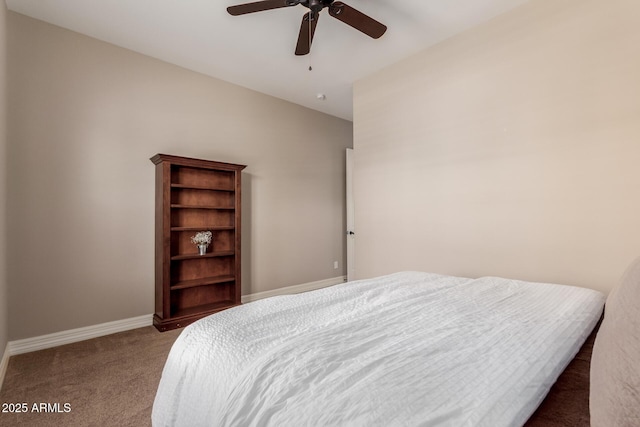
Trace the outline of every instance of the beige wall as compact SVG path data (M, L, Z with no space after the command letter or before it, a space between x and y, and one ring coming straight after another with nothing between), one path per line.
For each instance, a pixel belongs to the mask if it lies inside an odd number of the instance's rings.
M6 71L7 67L6 44L7 11L5 2L1 2L0 5L0 358L5 349L8 338L8 309L7 286L6 263L6 173L7 169L6 152L7 139L6 124L6 106L7 102L6 93Z
M404 269L417 269L472 277L491 275L573 284L608 291L619 278L627 264L640 254L640 77L640 2L629 0L533 0L522 7L357 82L354 89L355 198L357 239L356 276L367 277Z
M9 176L8 199L9 234L10 336L12 340L153 313L154 166L148 159L159 152L249 165L243 175L243 295L344 275L344 269L333 269L335 259L344 265L344 149L352 145L352 123L164 63L24 16L9 12Z

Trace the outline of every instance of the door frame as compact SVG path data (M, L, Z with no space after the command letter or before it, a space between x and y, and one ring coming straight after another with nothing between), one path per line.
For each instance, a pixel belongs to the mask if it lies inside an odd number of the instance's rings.
M353 178L354 150L351 148L347 148L346 151L346 232L347 262L346 260L347 281L355 280L355 234L354 211L353 188Z

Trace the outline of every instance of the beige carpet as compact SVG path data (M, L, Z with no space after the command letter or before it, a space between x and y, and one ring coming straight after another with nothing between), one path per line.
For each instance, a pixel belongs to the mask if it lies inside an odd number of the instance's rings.
M28 411L24 413L12 413L0 412L0 426L151 426L151 408L164 363L171 346L181 330L160 333L150 326L142 328L58 347L11 357L0 395L0 402L7 411L9 404L27 404ZM42 409L59 412L38 412L33 409L41 409L41 403L45 404Z

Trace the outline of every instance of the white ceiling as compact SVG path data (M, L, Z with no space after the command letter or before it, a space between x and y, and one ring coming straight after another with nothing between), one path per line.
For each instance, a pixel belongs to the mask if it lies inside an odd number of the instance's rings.
M343 0L350 6L385 24L389 29L380 39L374 40L330 16L325 8L321 13L310 54L300 57L293 55L302 17L308 10L302 5L233 17L226 12L227 6L249 2L242 0L5 0L9 9L161 60L348 120L352 120L352 84L359 79L399 60L522 4L529 0ZM316 99L319 93L327 95L325 100Z

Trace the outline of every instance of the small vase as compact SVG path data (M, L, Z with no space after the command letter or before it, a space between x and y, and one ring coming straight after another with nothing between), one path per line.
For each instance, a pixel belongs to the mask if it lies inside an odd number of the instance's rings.
M205 255L208 245L206 244L198 244L199 254L200 255Z

